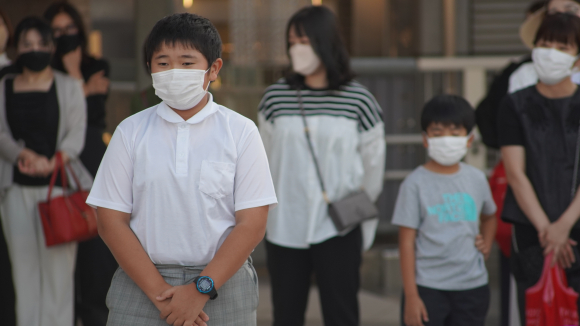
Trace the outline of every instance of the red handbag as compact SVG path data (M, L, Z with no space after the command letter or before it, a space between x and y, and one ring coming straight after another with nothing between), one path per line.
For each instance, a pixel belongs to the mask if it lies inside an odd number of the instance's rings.
M526 291L526 326L579 326L579 320L577 306L578 294L573 289L568 287L567 280L562 268L557 265L550 267L553 253L545 258L542 275L538 283Z
M87 240L98 235L96 216L96 210L85 203L88 196L88 192L82 190L80 183L72 168L67 164L62 164L62 157L60 153L56 153L56 165L50 181L48 194L46 202L39 203L38 207L42 223L47 247L70 242ZM63 191L63 196L51 198L51 194L58 174L60 172ZM69 170L77 186L76 191L68 195L67 178L65 170Z

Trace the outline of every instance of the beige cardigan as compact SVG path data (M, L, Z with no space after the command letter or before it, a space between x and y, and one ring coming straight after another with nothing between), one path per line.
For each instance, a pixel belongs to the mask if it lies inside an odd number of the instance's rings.
M83 189L89 190L92 185L92 177L78 158L84 146L87 120L87 109L82 86L76 79L54 70L54 79L59 107L59 123L57 141L57 151L64 151L70 158L71 166L80 180ZM5 82L7 78L13 78L14 75L4 77L0 82L0 199L2 199L5 192L13 183L13 167L16 163L20 151L24 148L24 144L13 139L6 117L6 111Z

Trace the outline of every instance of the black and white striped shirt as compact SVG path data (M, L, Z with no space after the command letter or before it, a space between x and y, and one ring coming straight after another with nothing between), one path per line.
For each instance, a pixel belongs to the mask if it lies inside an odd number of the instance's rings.
M319 243L339 234L327 213L327 209L304 132L297 92L282 79L268 87L260 104L258 116L260 131L269 162L280 206L269 213L267 232L267 240L278 245L293 248L307 248L312 244ZM382 191L386 148L381 108L368 90L358 82L351 82L336 90L322 90L304 89L300 91L315 153L318 159L328 196L332 202L363 188L374 201ZM372 243L377 224L375 219L362 224L364 245L367 249Z
M339 90L322 90L304 89L300 91L306 116L311 116L324 115L347 118L358 121L360 130L368 130L373 128L377 123L382 122L382 111L379 105L373 96L366 88L356 81L351 81L348 84L341 86ZM267 121L272 121L281 116L296 115L301 115L300 110L297 93L297 89L291 89L284 79L280 79L278 82L268 87L259 106L259 111L263 114Z

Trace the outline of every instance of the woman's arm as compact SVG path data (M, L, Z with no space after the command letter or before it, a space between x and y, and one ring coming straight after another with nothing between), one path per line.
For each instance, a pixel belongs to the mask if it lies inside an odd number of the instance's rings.
M386 154L386 147L384 129L384 125L382 122L376 124L373 128L366 131L361 134L361 140L360 153L362 158L364 169L363 187L372 200L375 201L381 193L384 182L384 178Z
M61 109L61 114L65 114L65 126L66 130L64 138L62 139L58 150L65 153L68 159L76 159L80 154L84 146L85 140L87 121L87 110L85 97L80 82L75 82L67 81L66 87L70 87L67 93L67 98L61 103L58 104L66 107Z
M540 203L531 183L525 172L525 147L519 146L501 146L501 153L504 164L508 183L514 194L519 207L524 213L537 230L542 244L544 246L543 235L550 222Z
M423 326L423 322L428 322L428 316L426 308L422 300L419 295L416 282L415 263L415 243L417 230L405 227L399 227L399 254L405 299L404 320L405 325L410 326Z
M263 238L265 234L269 205L255 208L244 209L236 212L236 224L214 257L200 275L211 277L214 281L214 285L217 290L238 271L248 258L253 250ZM189 321L195 319L210 297L198 291L194 283L186 285L174 287L166 291L156 299L160 301L172 298L169 304L161 310L161 315L170 325L177 321Z

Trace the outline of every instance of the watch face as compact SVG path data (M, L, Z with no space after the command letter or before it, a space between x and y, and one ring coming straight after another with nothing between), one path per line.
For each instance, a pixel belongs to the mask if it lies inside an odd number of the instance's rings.
M199 279L197 284L198 288L202 293L206 293L212 290L213 286L213 282L210 278L206 277L203 277Z

